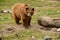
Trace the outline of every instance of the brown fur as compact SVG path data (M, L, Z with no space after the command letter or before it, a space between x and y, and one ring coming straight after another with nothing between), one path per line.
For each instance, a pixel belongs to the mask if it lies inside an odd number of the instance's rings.
M19 21L22 20L23 25L25 28L29 28L27 27L30 26L30 22L33 14L34 12L34 8L29 7L27 4L19 3L15 4L12 6L12 15L17 25L18 23L19 25ZM32 15L30 16L31 15L27 16L28 12L29 13Z

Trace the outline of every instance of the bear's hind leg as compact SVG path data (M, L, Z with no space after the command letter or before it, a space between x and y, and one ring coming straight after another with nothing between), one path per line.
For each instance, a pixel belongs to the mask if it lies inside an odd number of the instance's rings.
M19 25L20 23L19 24L20 19L18 19L18 18L15 14L14 17L15 23Z
M22 23L19 23L19 19L17 19L19 18L15 19L16 24L18 24L18 25Z

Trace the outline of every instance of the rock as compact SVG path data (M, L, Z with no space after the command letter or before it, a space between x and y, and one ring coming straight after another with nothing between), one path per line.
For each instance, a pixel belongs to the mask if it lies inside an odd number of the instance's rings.
M54 26L54 23L52 18L45 16L47 17L44 16L42 16L38 18L38 24L43 26L45 27L49 27L52 26L50 27Z
M57 32L60 32L60 28L59 29L58 27Z
M32 40L38 40L34 37L36 36L32 36Z
M51 28L55 27L53 28L57 27L55 28L60 28L60 19L58 18L53 18L45 16L42 16L38 18L38 24L44 27L53 27Z
M15 28L13 27L9 27L5 29L6 33L11 33L15 32Z
M0 9L0 13L11 13L11 10Z
M11 10L5 10L2 12L7 13L11 13Z
M55 24L53 24L57 27L55 28L60 28L60 19L58 18L57 18L53 19L53 20Z
M52 28L51 31L56 32L57 32L57 28Z
M44 40L52 40L52 38L48 36L46 36L45 35Z
M0 34L0 40L2 40L2 36Z

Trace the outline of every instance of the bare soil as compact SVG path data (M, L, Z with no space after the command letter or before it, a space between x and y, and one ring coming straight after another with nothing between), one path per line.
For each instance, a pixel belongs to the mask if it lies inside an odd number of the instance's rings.
M56 33L58 32L49 31L53 28L46 28L41 26L37 24L32 24L30 28L26 29L22 26L22 23L21 25L11 24L6 24L2 26L6 27L4 28L1 30L0 29L0 34L2 34L6 36L12 35L15 34L21 30L29 30L27 31L35 30L39 32L42 32L46 34L50 33L48 34Z

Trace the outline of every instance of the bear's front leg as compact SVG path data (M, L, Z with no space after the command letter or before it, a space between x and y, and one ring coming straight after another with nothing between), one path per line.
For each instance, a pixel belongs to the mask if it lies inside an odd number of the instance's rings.
M28 25L31 26L30 24L31 20L31 17L29 17L28 20Z
M23 19L23 25L27 30L28 26L28 20L27 19Z

